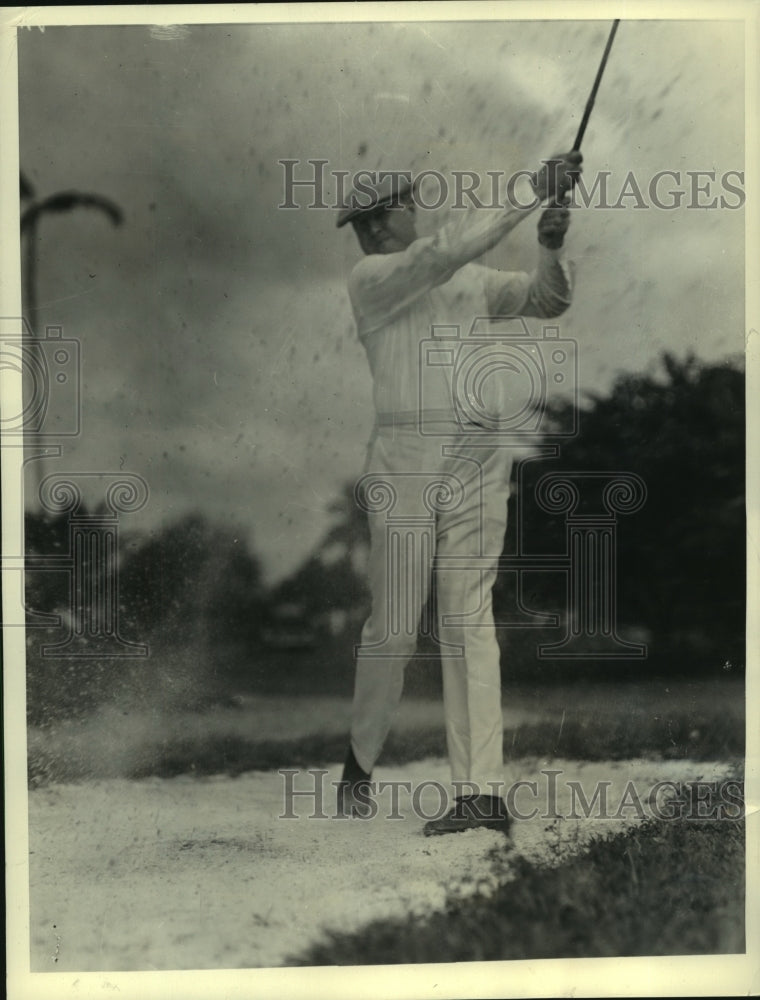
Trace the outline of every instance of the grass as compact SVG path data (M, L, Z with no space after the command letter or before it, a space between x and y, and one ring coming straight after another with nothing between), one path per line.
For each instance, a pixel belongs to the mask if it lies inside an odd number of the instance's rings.
M290 767L317 767L343 760L347 746L350 702L346 699L274 699L262 699L237 709L215 707L203 712L146 712L109 707L98 710L86 718L29 729L28 777L33 785L98 778L225 774ZM730 682L713 684L565 686L545 690L511 692L505 714L505 753L508 759L531 757L588 760L623 760L638 757L704 760L739 760L744 754L744 714L743 685ZM446 753L440 702L407 700L382 755L382 765L400 764Z
M701 820L648 821L633 831L592 843L589 850L554 868L539 867L519 857L509 859L509 879L489 897L451 901L445 911L431 916L376 921L355 935L335 934L288 963L294 965L360 965L589 957L616 957L743 953L744 949L744 825L740 819ZM495 864L505 866L496 855Z
M288 963L294 965L350 965L580 957L736 953L744 950L744 827L740 819L647 821L626 833L593 843L586 851L550 868L501 852L492 859L503 884L489 898L452 899L444 911L430 916L378 921L354 935L334 935ZM317 767L341 761L346 751L350 700L344 697L249 697L235 707L215 705L204 711L144 709L133 704L110 704L82 718L29 728L29 779L33 785L95 778L225 774L290 767ZM741 761L744 754L744 687L727 677L718 681L575 684L508 688L505 694L505 752L508 759L559 757L591 761L643 758ZM446 754L440 700L406 700L380 762L386 766Z

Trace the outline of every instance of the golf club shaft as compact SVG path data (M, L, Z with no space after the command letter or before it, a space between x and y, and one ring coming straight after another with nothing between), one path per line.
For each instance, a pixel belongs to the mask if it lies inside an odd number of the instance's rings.
M580 150L581 145L585 132L601 81L602 77L620 20L616 19L613 23L597 73L592 89L585 108L583 117L573 146L573 150Z
M586 130L599 88L603 74L620 20L614 19L612 26L589 97L587 101L582 119L572 149L578 152ZM554 200L551 207L562 207L568 204L570 195L566 193L563 198Z

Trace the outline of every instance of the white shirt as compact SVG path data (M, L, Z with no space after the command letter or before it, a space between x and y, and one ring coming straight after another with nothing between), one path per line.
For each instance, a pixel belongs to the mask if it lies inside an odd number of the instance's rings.
M571 304L572 272L561 253L539 245L538 266L533 273L499 271L472 262L509 232L527 212L514 209L485 210L477 209L445 225L434 236L418 238L400 253L366 255L354 268L347 284L360 339L366 350L374 382L374 404L379 421L415 422L421 408L453 419L455 410L450 365L430 365L425 361L433 327L452 326L451 338L466 338L475 319L485 317L526 316L545 318L558 316Z

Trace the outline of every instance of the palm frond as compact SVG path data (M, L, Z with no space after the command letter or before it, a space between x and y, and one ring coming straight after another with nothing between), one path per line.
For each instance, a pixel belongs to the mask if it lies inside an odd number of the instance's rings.
M74 191L57 193L31 206L21 215L21 231L28 229L42 214L68 212L78 208L94 208L106 214L114 226L119 226L123 220L123 212L117 204L109 199L99 195Z

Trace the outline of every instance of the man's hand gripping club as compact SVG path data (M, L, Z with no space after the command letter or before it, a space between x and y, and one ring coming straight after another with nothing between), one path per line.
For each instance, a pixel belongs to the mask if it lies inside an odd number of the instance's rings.
M567 197L582 171L582 154L577 149L566 153L555 154L543 163L542 167L530 180L537 198L541 201L552 200L552 204L542 212L538 226L538 239L541 244L551 249L559 249L562 245L570 223L570 212L566 203Z

